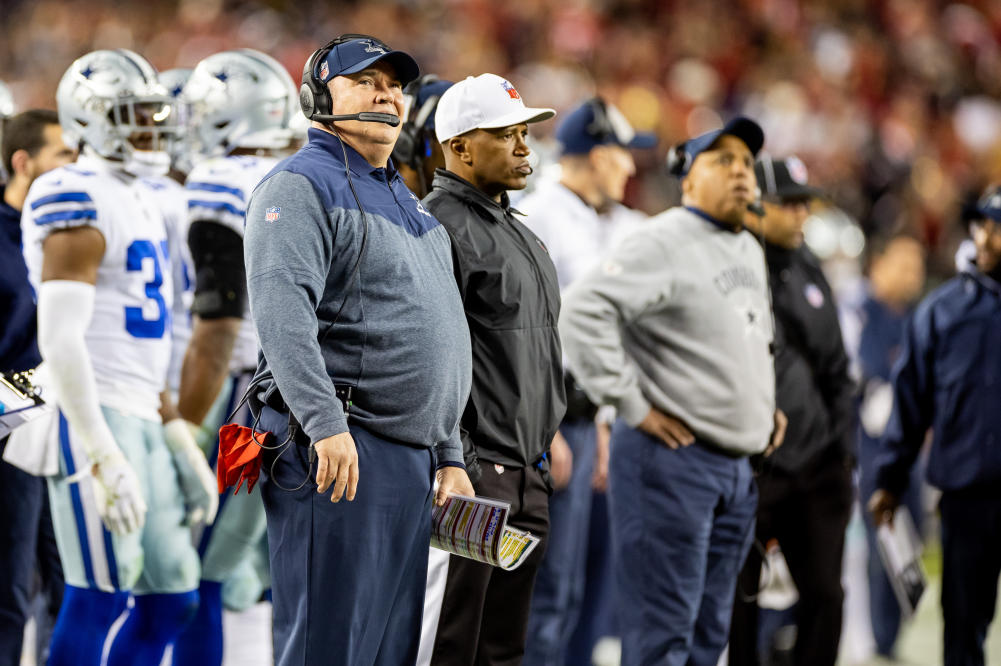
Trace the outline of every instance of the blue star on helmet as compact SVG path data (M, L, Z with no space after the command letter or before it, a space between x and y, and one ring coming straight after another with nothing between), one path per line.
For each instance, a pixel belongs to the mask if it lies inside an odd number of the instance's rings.
M224 83L227 82L228 78L228 74L224 71L220 71L214 75L217 79Z
M170 95L173 97L179 97L183 90L183 86L177 85L170 90Z
M84 78L89 79L93 75L95 70L88 64L86 68L81 71L80 73Z

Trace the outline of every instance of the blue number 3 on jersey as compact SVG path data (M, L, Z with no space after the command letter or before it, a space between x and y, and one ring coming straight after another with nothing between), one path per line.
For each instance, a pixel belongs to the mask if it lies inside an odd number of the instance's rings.
M135 240L127 247L126 271L142 271L144 259L152 259L153 271L153 278L145 284L145 296L156 304L158 316L153 319L144 318L144 307L125 306L125 324L127 332L137 338L162 338L167 330L169 319L169 312L160 290L163 280L159 256L154 242L147 240ZM164 260L167 260L168 251L165 240L160 244Z

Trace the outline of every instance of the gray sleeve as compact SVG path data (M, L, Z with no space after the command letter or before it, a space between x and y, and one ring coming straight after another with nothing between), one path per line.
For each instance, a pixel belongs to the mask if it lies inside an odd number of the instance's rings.
M559 330L568 367L593 402L616 407L620 416L631 426L637 425L647 414L651 406L641 391L636 363L624 349L621 331L669 291L670 277L667 266L670 262L661 244L646 233L636 233L626 239L599 265L576 281L564 292L559 323Z
M436 465L439 469L444 466L458 466L465 469L462 444L460 434L460 426L458 422L447 440L437 443L434 448L437 461Z
M334 238L324 209L311 183L302 175L282 171L261 184L253 193L246 215L245 244L249 305L262 350L283 398L311 440L315 441L348 431L347 421L331 380L327 373L319 342L316 309L321 300L332 255ZM272 221L265 218L270 208Z

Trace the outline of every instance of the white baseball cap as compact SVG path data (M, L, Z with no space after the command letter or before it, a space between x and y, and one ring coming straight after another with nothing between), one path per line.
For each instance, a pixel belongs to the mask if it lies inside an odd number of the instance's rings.
M554 109L526 107L519 93L509 81L495 74L485 73L475 77L470 76L454 85L442 94L435 115L435 131L438 141L442 142L475 129L496 129L524 123L534 123L549 119L557 114Z

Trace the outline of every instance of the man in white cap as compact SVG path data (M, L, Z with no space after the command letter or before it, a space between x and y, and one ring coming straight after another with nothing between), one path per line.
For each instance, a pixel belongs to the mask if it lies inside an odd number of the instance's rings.
M446 168L436 171L431 192L422 202L450 233L455 273L471 335L473 375L471 393L460 423L465 465L477 494L511 502L509 524L544 538L548 532L549 469L547 453L565 410L560 341L557 329L560 301L557 273L545 245L514 216L506 191L523 189L532 170L528 160L527 125L554 117L553 109L528 108L511 82L493 74L484 74L456 83L441 96L435 118L436 135L443 148ZM544 548L544 542L518 569L508 572L453 555L450 560L432 659L432 664L521 664L532 589Z

